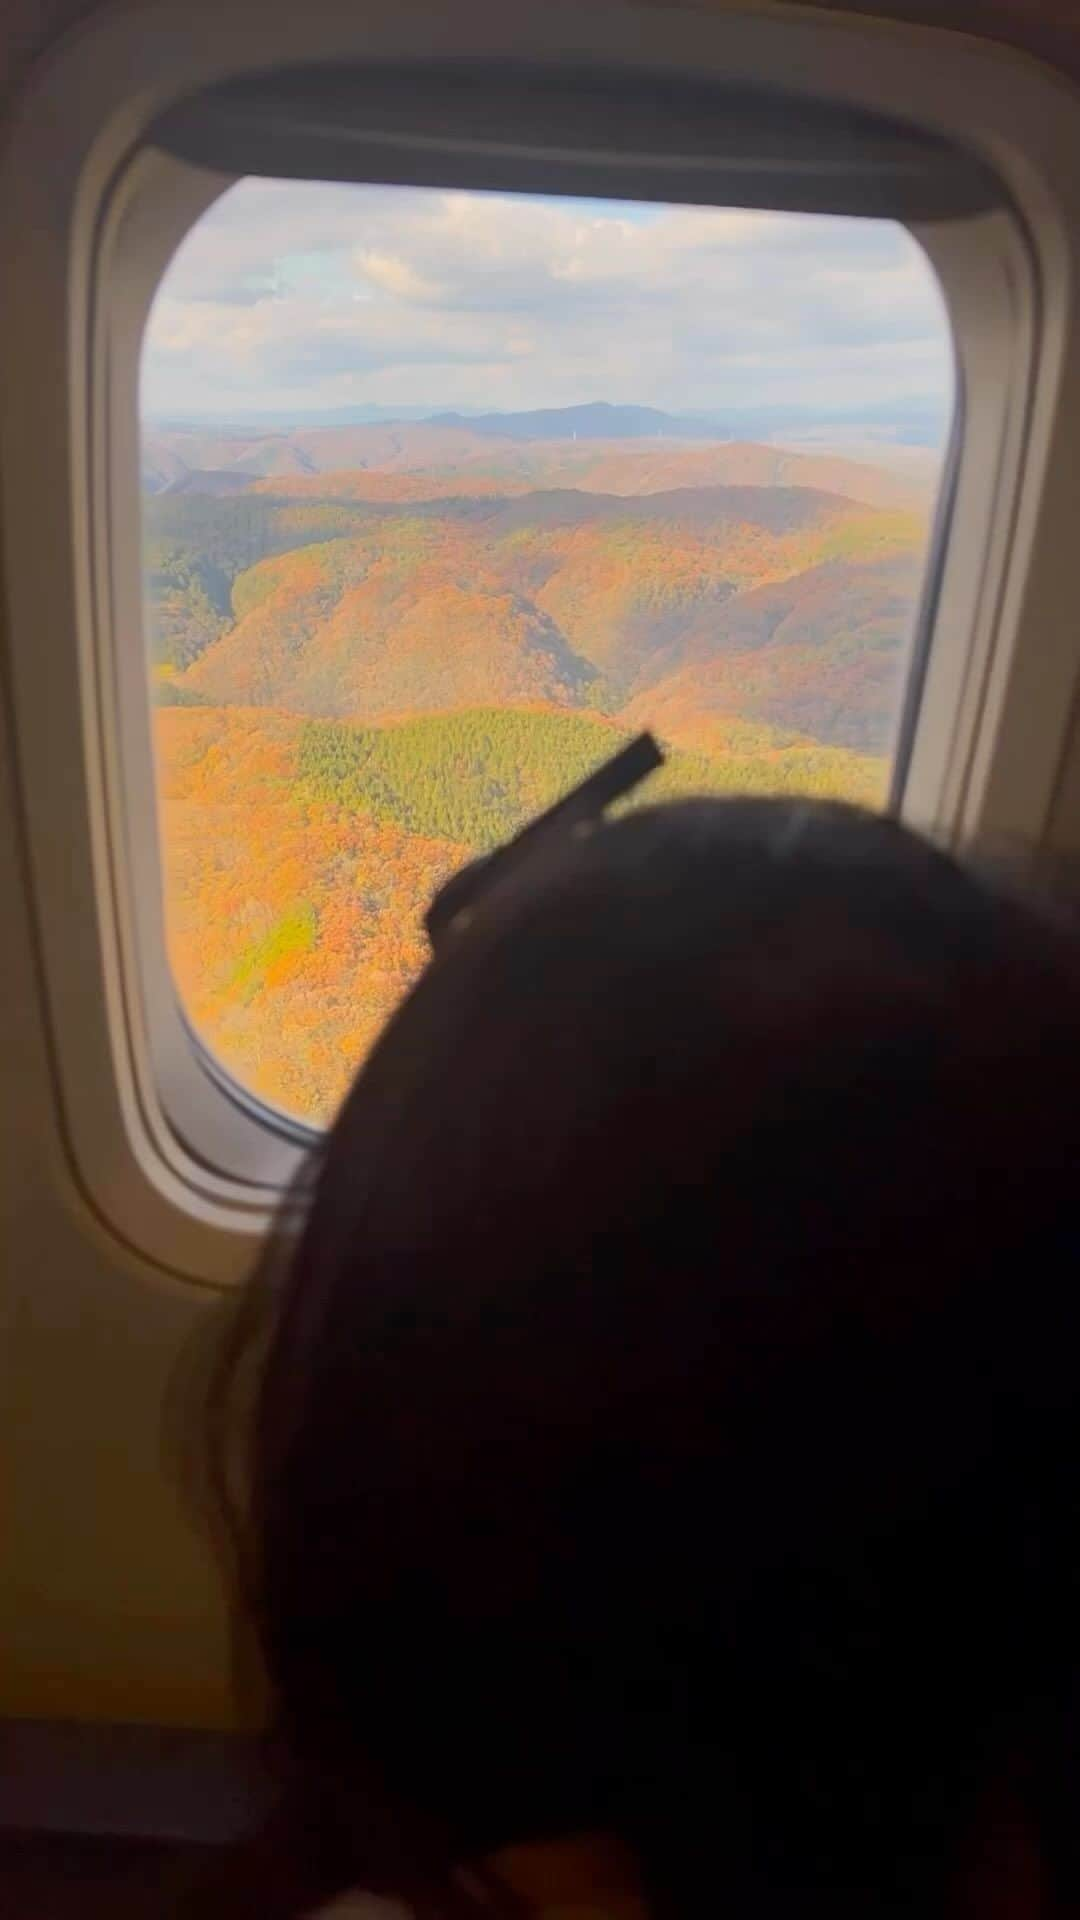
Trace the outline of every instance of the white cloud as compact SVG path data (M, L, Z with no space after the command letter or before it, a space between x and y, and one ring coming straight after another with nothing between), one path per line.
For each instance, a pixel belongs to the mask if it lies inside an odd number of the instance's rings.
M368 281L375 287L395 297L410 302L434 303L440 299L440 288L438 283L427 278L402 256L366 249L359 255L359 264Z
M847 411L910 400L948 399L950 356L943 306L931 270L911 237L888 223L758 213L340 185L244 181L215 203L178 250L154 305L144 356L144 402L156 413L326 407L362 399L389 405L524 407L606 398L691 410L750 404L826 405Z

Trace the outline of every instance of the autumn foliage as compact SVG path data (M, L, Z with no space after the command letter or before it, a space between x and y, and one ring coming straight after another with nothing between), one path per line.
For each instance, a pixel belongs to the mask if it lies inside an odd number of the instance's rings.
M752 468L754 480L636 492L647 454L638 446L592 446L577 464L608 479L626 461L620 490L532 489L525 469L555 461L551 448L482 449L464 475L402 466L401 438L385 469L267 481L223 497L189 491L147 500L144 531L167 933L179 993L197 1032L243 1084L289 1112L321 1124L333 1113L357 1064L424 961L422 914L434 888L474 850L492 845L573 784L638 726L650 725L669 742L670 758L643 798L697 791L810 792L881 803L926 529L920 513L791 483L772 449L683 449L697 468ZM513 465L523 470L499 492L482 462Z

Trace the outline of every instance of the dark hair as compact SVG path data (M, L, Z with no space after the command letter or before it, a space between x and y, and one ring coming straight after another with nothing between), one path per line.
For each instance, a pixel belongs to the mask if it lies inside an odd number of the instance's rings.
M977 1799L1011 1769L1063 1877L1071 1807L1060 1819L1078 1625L1077 1171L1080 1025L1076 936L892 822L835 804L730 799L644 810L548 851L485 898L412 990L362 1070L320 1157L309 1214L279 1290L251 1431L250 1526L254 1612L296 1776L340 1849L331 1877L452 1907L450 1869L515 1841L608 1826L635 1846L658 1909L683 1912L705 1890L747 1908L845 1906L908 1914L939 1906Z

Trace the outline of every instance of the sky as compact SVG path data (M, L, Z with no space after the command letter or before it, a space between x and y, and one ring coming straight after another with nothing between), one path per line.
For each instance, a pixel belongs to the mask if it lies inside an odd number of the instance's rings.
M737 407L807 408L870 421L907 404L938 406L945 431L952 383L948 326L936 279L915 240L893 223L840 218L356 185L244 180L218 198L181 244L158 290L144 343L141 402L147 418L220 417L234 422L261 411L307 413L362 404L441 410L521 409L605 400L710 414Z

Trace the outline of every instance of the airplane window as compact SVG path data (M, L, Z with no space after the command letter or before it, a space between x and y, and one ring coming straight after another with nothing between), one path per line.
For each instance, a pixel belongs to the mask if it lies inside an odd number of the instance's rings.
M698 791L804 792L884 805L953 399L952 341L938 282L913 237L890 221L454 191L242 180L189 233L157 291L141 365L144 590L168 951L187 1020L223 1070L271 1106L320 1127L426 954L420 918L434 888L471 854L505 837L644 725L668 744L668 763L640 799Z

